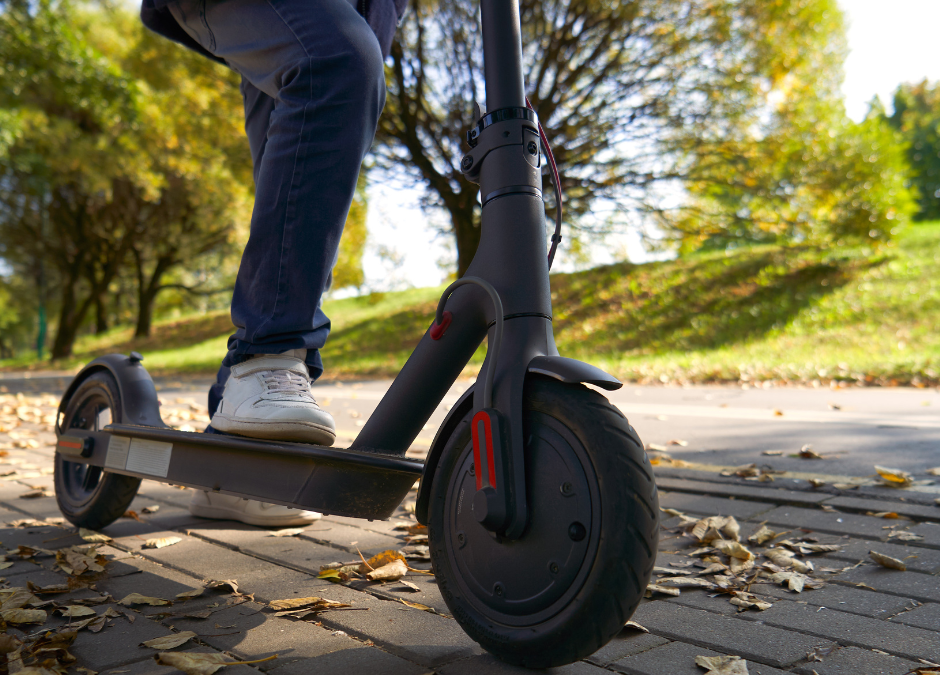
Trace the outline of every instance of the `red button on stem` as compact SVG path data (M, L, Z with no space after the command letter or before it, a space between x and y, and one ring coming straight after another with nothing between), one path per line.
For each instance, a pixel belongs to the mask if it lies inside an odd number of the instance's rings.
M442 317L442 322L439 324L435 322L430 329L430 335L433 340L438 340L442 338L452 321L453 316L451 312L445 310Z

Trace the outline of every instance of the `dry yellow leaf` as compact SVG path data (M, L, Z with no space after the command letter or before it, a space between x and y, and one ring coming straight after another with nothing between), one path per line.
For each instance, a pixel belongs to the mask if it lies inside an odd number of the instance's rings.
M340 605L343 603L337 603L327 599L316 596L285 599L281 600L276 600L269 603L269 608L277 611L290 610L313 605L318 606L327 604L330 605Z
M238 593L238 584L236 580L232 579L226 580L208 580L206 583L206 588L223 588L227 586L230 588L232 593Z
M878 474L885 482L885 483L894 487L905 487L909 485L913 482L911 475L908 473L899 469L895 469L876 465L874 468Z
M205 589L203 588L199 588L197 589L193 589L179 593L175 597L181 600L186 600L200 596L204 593Z
M926 471L927 475L940 476L940 467L935 467L933 468L927 469Z
M747 667L747 663L738 656L726 656L725 655L712 657L700 656L695 656L695 663L700 667L706 669L705 675L749 675Z
M873 560L884 567L901 571L906 571L906 564L902 561L897 559L872 550L870 550L869 555Z
M731 604L735 605L744 609L756 609L762 611L772 607L772 603L760 599L752 593L741 591L734 591L732 594Z
M359 574L365 574L381 567L397 559L404 560L404 556L400 552L393 550L387 550L369 558L359 566Z
M624 626L624 630L633 630L638 631L644 633L649 633L649 630L644 627L640 624L632 620L628 620Z
M300 534L305 531L305 528L288 528L274 531L270 531L267 536L274 537L289 537L296 536Z
M159 549L176 544L182 541L182 538L174 536L148 539L144 542L143 548Z
M731 557L746 561L754 558L754 554L737 541L732 541L718 540L713 542L713 546L721 552Z
M679 588L663 586L651 583L647 585L646 593L646 597L650 597L655 593L677 597L681 594L681 590Z
M168 650L173 649L187 642L194 637L196 637L196 633L191 631L184 631L179 633L153 639L142 642L141 645L147 647L159 650Z
M70 606L60 607L55 610L63 616L68 617L83 617L96 615L96 612L91 608L79 605L68 605Z
M434 611L431 607L423 604L400 599L400 602L405 605L412 608L424 611Z
M79 528L79 535L84 541L92 543L104 543L112 540L112 538L107 535L84 528Z
M365 574L366 578L371 581L395 581L400 579L406 575L408 571L408 567L404 561L400 559L396 559L391 562Z
M221 653L164 652L160 652L154 656L156 663L161 665L174 667L188 675L211 675L220 669L228 665L235 665L269 660L274 657L245 662L236 661Z
M136 593L130 593L122 599L118 601L119 604L127 606L131 606L137 604L144 604L154 606L160 606L171 605L170 601L160 598L146 596Z
M4 621L11 624L42 623L46 621L47 615L44 610L34 609L11 609L3 610L0 615Z
M758 545L762 545L776 537L779 534L765 525L747 539L750 542Z

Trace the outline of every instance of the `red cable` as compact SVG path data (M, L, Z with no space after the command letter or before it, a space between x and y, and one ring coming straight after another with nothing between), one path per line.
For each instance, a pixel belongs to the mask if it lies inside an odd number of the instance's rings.
M550 167L552 175L557 204L555 222L555 231L551 238L551 246L548 255L548 267L551 268L558 244L562 240L561 233L563 199L560 184L560 179L556 164L548 139L540 122L537 121L540 139L544 148ZM526 104L529 109L534 111L535 110L526 96Z

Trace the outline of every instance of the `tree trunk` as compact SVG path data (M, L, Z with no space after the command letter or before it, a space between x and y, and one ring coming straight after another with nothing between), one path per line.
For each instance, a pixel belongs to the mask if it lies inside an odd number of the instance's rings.
M74 287L77 280L69 279L62 289L61 308L55 337L50 356L51 360L67 358L71 356L76 337L83 320L91 304L91 299L84 301L80 306L76 306Z
M101 335L108 330L108 322L106 302L107 292L103 291L95 296L95 312L96 322L95 335Z
M472 190L472 198L468 198L469 191L460 195L461 198L458 203L449 208L453 226L458 255L457 274L458 278L464 276L477 250L481 236L481 226L480 219L476 213L476 190Z
M159 290L159 287L155 292L147 288L147 292L138 294L138 310L137 319L134 337L139 338L145 338L150 336L152 328L153 307Z

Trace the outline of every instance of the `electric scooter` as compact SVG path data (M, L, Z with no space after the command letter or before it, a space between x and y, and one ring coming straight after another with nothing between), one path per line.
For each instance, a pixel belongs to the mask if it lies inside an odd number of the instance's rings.
M142 478L327 513L369 519L388 519L420 477L415 516L428 527L432 566L443 598L462 628L485 649L507 662L537 669L571 663L596 651L621 630L645 594L656 556L659 521L658 497L651 467L636 432L619 410L592 387L616 390L622 383L597 367L558 355L553 336L548 267L560 238L561 196L548 260L541 175L543 151L550 163L556 192L560 183L547 139L524 95L519 0L481 0L487 107L467 136L470 149L460 163L463 174L481 186L482 230L478 251L465 276L449 286L440 299L434 321L354 442L348 449L173 430L162 422L155 388L137 353L97 357L76 376L60 403L56 424L55 493L63 514L73 525L98 530L119 519L135 496ZM407 450L485 337L489 345L477 382L454 404L437 432L424 464L404 458Z

